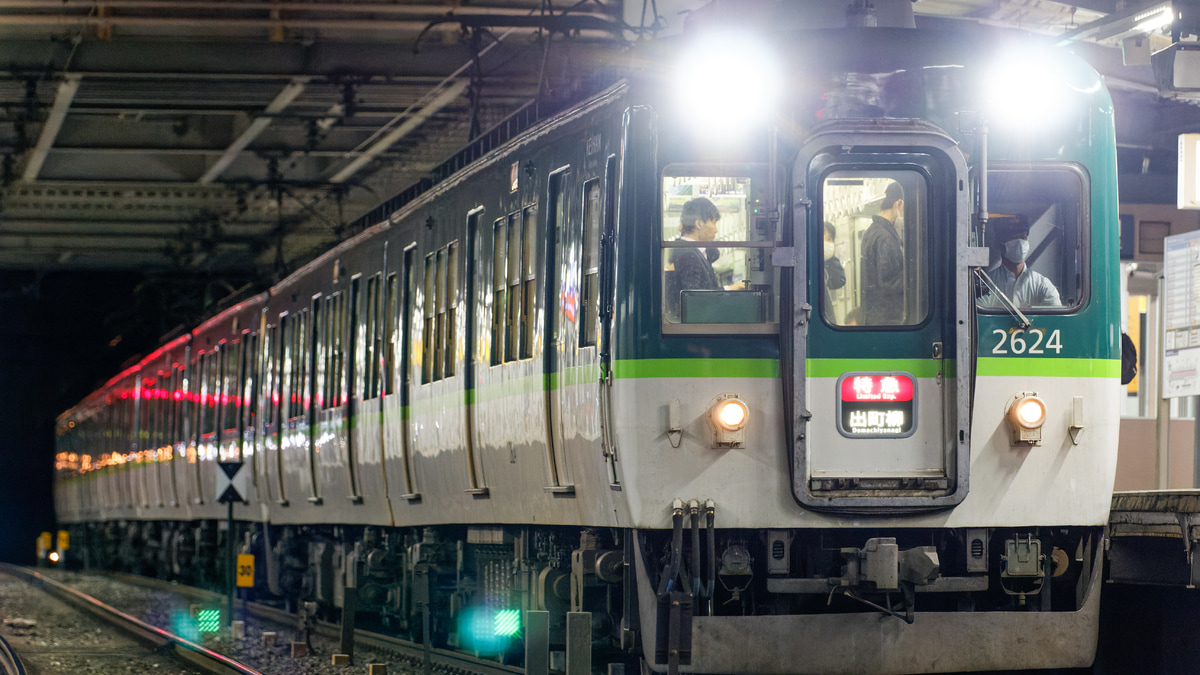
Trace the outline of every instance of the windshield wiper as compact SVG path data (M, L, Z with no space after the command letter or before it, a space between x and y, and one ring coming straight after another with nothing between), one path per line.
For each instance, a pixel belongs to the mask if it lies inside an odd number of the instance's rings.
M1018 324L1021 329L1028 329L1031 325L1030 320L1019 309L1015 304L995 283L992 279L979 268L973 268L974 273L990 290L1001 302L1002 306L1018 321Z

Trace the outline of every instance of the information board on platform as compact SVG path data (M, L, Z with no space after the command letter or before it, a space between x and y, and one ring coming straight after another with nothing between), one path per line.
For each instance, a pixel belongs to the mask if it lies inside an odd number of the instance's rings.
M1200 395L1200 231L1165 237L1164 244L1164 297L1161 302L1165 312L1164 359L1164 376L1163 397L1170 398Z

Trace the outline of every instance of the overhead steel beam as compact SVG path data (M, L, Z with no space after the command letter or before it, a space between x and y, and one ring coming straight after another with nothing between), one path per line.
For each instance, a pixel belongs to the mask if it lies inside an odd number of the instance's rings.
M439 92L422 108L409 114L404 121L381 137L354 158L349 164L335 173L329 180L334 183L344 183L364 166L421 125L431 116L452 103L460 97L469 85L469 81L464 78L455 80Z
M43 71L48 67L61 69L69 57L71 72L84 74L89 79L103 77L198 79L290 78L304 76L316 79L353 73L357 76L402 77L402 83L415 78L435 78L440 81L472 57L465 45L429 42L421 45L420 53L414 53L412 43L394 39L387 42L366 40L351 42L320 41L313 44L290 43L207 41L188 42L185 50L176 43L130 37L115 41L86 41L76 46L67 41L7 39L0 41L0 61L6 72L20 74ZM541 50L529 49L527 45L493 43L488 46L495 62L506 64L505 72L525 72L540 63ZM615 53L611 48L595 43L571 42L573 55L595 62L603 61L605 53Z
M1065 46L1081 40L1102 40L1139 30L1139 24L1164 12L1173 12L1173 4L1169 1L1163 2L1159 1L1141 5L1136 8L1119 11L1065 33L1056 40L1057 46Z
M308 82L308 78L294 78L275 98L262 112L267 116L260 116L253 121L226 150L222 156L212 165L197 182L203 185L210 184L228 168L242 151L252 143L273 121L273 115L277 115L289 106L304 90Z
M37 142L25 166L22 178L27 182L35 181L62 126L80 84L81 76L77 74L70 74L59 84L55 98L47 118L43 125Z
M326 12L333 14L357 13L398 15L434 18L444 17L450 9L445 4L397 4L350 2L297 2L285 0L276 2L247 1L183 0L105 0L104 6L117 9L134 10L140 9L205 10L259 12L282 11L301 11L311 15ZM95 5L94 0L0 0L0 9L39 9L59 14L65 9L92 10ZM469 9L470 16L527 16L537 11L536 7L506 7L477 5L473 3ZM602 12L583 11L571 13L572 17L589 16L605 19L612 17Z
M278 28L300 31L304 30L407 33L418 34L433 23L467 23L472 25L505 27L520 22L515 30L528 34L540 33L547 28L534 17L514 17L466 16L454 15L437 20L353 19L330 18L316 19L268 18L250 18L219 16L166 16L88 15L66 16L56 13L41 14L0 14L0 26L110 27L115 26L198 29L245 29L262 30ZM612 38L616 32L617 24L604 19L584 15L587 20L583 27L571 32L585 38ZM556 17L563 30L572 29L569 24Z

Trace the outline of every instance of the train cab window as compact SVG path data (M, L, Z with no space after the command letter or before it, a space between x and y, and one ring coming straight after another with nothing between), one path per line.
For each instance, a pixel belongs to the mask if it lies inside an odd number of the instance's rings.
M924 176L914 170L834 170L824 180L821 199L822 237L821 311L827 322L841 326L912 326L922 323L928 314L929 278L928 186Z
M1086 178L1073 166L993 166L988 171L988 207L990 218L982 237L983 244L991 251L986 274L991 283L981 283L976 291L977 303L982 311L1005 312L1005 298L1025 313L1064 313L1082 305L1085 292L1084 269L1087 214Z
M668 333L722 333L769 332L775 330L779 273L770 263L770 251L776 244L776 228L765 212L763 196L767 182L761 171L740 166L737 173L693 167L669 166L662 182L662 286L663 330Z

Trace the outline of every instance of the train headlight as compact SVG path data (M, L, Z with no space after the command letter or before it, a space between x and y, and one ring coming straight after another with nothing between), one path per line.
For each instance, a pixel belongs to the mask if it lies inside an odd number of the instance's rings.
M714 448L744 447L744 429L749 419L749 409L736 393L727 393L719 395L710 406L708 417L714 432Z
M714 418L718 425L727 431L737 431L744 427L748 417L748 411L744 403L736 398L730 398L718 403L714 408Z
M673 76L676 103L680 106L682 115L703 140L717 142L732 141L756 130L772 109L782 84L778 57L765 47L764 38L748 33L728 30L710 32L699 36L682 52Z
M1013 397L1009 405L1006 416L1013 432L1013 444L1039 445L1041 441L1041 430L1046 418L1046 409L1045 404L1034 392L1023 392Z
M1038 131L1057 128L1078 112L1076 92L1091 93L1099 89L1099 80L1077 68L1072 68L1062 52L1052 49L1024 45L999 54L987 76L987 93L988 121L993 125L1021 133L1034 133Z

